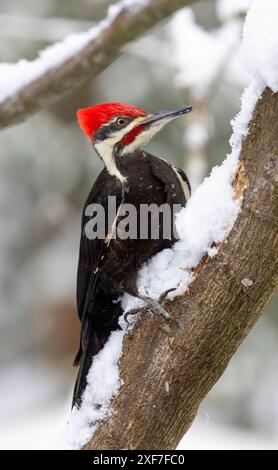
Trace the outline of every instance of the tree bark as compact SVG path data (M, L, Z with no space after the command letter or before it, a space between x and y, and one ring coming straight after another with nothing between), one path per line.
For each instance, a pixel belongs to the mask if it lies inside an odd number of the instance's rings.
M196 271L196 278L184 295L166 305L174 318L178 319L181 328L176 329L165 320L153 315L142 316L130 336L125 336L120 367L120 373L123 383L119 393L112 402L113 415L102 421L85 449L174 449L193 421L201 402L225 370L231 358L263 311L277 286L278 250L277 212L278 192L277 164L278 160L278 93L274 94L267 88L257 104L247 137L243 143L235 186L237 197L245 186L241 211L230 234L214 258L204 259Z
M21 121L46 106L63 96L64 93L70 91L90 78L94 77L111 64L118 56L125 45L145 33L179 9L197 1L195 0L151 0L139 7L122 7L115 19L106 27L78 53L58 66L49 70L20 89L17 93L0 103L0 129Z

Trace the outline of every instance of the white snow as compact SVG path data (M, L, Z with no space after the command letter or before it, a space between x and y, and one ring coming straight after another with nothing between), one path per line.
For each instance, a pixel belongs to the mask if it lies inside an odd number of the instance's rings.
M243 93L241 110L232 122L233 132L230 142L231 151L222 164L213 168L211 174L196 190L186 206L177 216L177 229L181 239L171 248L156 255L140 270L138 278L138 287L140 294L157 299L165 290L175 287L176 291L167 296L173 298L186 290L193 279L191 271L207 253L210 257L217 256L217 245L226 239L240 210L240 201L234 199L233 182L243 139L248 133L248 126L257 102L266 86L271 85L275 91L278 71L276 56L277 46L277 32L272 17L278 18L276 1L267 0L263 3L268 13L262 16L261 0L254 0L247 21L244 31L243 58L252 73L253 80ZM110 401L118 391L121 384L118 367L124 333L124 329L113 333L105 346L95 358L88 376L88 384L80 410L74 410L68 427L67 438L69 448L79 448L91 437L97 426L98 421L112 412L109 407ZM266 39L265 61L259 54L257 59L257 44L255 32L258 22L260 35ZM125 311L138 306L138 299L124 294L122 304ZM250 280L246 278L244 284L250 286Z
M247 69L249 73L264 80L267 85L276 93L278 90L278 5L278 0L253 0L252 6L248 12L243 31L243 41L241 51L241 59L244 65Z
M214 246L208 249L208 256L212 258L216 256L218 252L218 248L215 246Z
M245 286L243 287L251 287L253 285L253 281L252 280L248 278L245 278L241 280L241 284Z
M105 20L97 26L92 28L86 32L70 34L64 40L53 45L39 52L38 58L31 61L23 59L14 64L10 63L4 63L0 64L0 101L3 101L10 96L17 92L23 87L32 81L38 78L47 71L53 69L73 56L98 35L108 24L108 20Z
M85 32L74 33L66 36L64 40L56 43L39 52L37 59L29 61L25 59L21 59L16 63L0 63L0 103L17 92L29 83L38 78L46 72L53 69L72 57L92 41L113 22L120 12L126 9L133 13L146 6L149 0L123 0L109 7L107 17L96 25Z
M246 12L250 6L252 2L252 0L217 0L216 6L216 10L218 15L220 19L224 20L231 17L234 17L238 15Z
M150 0L120 0L114 5L112 5L112 12L115 8L117 13L119 12L119 8L122 9L127 9L133 14L137 12L142 8L148 5L149 1Z
M165 250L156 255L140 270L138 278L138 287L141 295L158 299L162 293L169 289L176 287L175 291L167 295L171 300L177 295L183 293L193 279L191 271L207 253L211 258L217 254L212 245L221 243L228 235L240 210L240 201L234 199L233 181L241 148L242 140L248 133L248 125L257 101L260 97L265 85L261 80L254 80L243 94L241 111L232 122L233 132L230 141L232 150L221 165L213 168L210 174L196 190L185 207L177 214L176 225L180 239L171 249ZM128 308L135 308L136 304L133 305L129 298Z
M91 368L87 377L87 386L83 396L83 400L80 409L73 409L64 437L64 446L70 449L79 449L90 439L97 426L97 422L110 414L109 405L112 398L118 391L121 384L121 380L119 376L118 363L122 349L122 343L124 332L121 330L112 332L104 348L94 357Z
M198 100L203 100L209 95L217 77L225 64L226 60L238 43L241 25L238 21L234 21L214 31L207 31L195 22L194 11L189 8L185 8L176 14L170 24L170 33L173 40L172 63L177 68L176 82L179 87L190 88L192 95Z

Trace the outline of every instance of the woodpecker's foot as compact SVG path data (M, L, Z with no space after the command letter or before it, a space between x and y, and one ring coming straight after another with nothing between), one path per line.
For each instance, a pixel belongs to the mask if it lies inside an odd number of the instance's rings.
M177 289L175 288L171 288L167 290L163 293L161 295L159 298L159 302L160 302L164 301L169 293L174 291Z
M167 309L164 307L163 302L166 298L169 292L175 291L175 288L171 288L166 291L160 296L158 300L153 299L149 297L143 296L137 296L140 300L144 301L145 305L141 307L133 309L129 311L124 314L124 318L127 323L129 323L128 316L133 315L140 313L148 313L146 312L151 311L154 313L161 315L166 319L172 323L179 328L179 325L177 321L173 319Z
M150 310L154 313L160 314L160 315L164 316L167 320L171 319L171 315L169 313L165 308L160 302L160 298L159 300L155 300L151 298L147 297L140 297L140 299L144 301L146 305L145 306L145 310Z
M123 317L124 319L127 323L131 323L128 319L129 316L132 316L141 313L146 313L148 311L148 307L149 306L145 305L144 306L132 309L125 313Z

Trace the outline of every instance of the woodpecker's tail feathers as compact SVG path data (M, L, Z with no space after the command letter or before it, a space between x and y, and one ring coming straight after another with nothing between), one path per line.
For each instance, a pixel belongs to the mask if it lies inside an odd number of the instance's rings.
M93 358L102 348L108 339L111 332L108 332L100 337L97 332L93 330L85 350L83 351L80 349L75 359L74 365L75 363L77 366L77 359L79 364L79 368L77 377L74 389L73 397L72 406L80 407L82 400L82 396L87 384L87 376L89 371L92 364Z
M82 396L87 384L87 376L91 366L94 357L104 346L113 330L120 329L118 322L119 317L123 313L120 302L116 302L113 298L106 298L105 310L102 303L98 303L94 305L94 310L86 327L82 326L80 348L75 358L74 363L76 367L79 363L79 368L73 395L72 407L80 407L82 400ZM107 314L109 309L109 319Z

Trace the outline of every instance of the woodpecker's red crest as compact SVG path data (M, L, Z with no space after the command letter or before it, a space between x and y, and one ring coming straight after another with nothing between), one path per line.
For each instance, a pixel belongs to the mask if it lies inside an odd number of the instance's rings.
M80 127L85 134L92 140L94 133L100 129L103 125L108 123L117 116L123 116L131 118L142 116L146 116L145 111L136 107L126 104L114 102L110 103L107 103L95 105L88 107L89 108L78 109L77 116Z

